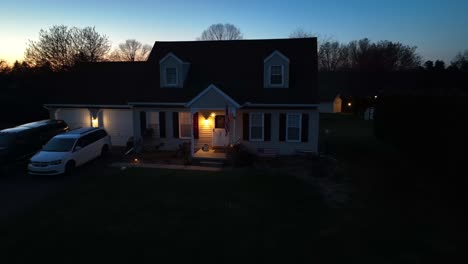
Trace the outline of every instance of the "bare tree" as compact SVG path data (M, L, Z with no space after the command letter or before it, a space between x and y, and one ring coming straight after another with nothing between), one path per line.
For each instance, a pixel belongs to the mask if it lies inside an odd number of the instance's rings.
M289 38L310 38L315 37L318 35L316 34L304 31L302 28L298 28L292 32L291 33L289 36Z
M358 41L352 41L347 45L349 57L348 58L350 66L353 70L368 71L389 71L410 70L418 68L421 64L421 56L416 53L417 46L408 46L398 42L384 41L380 41L376 43L372 43L369 39L365 38Z
M331 41L333 42L328 41L321 44L319 50L318 55L318 59L319 69L323 71L334 71L348 67L348 59L349 55L347 46L336 41Z
M0 74L4 73L8 73L11 69L8 64L5 60L0 59Z
M197 40L238 40L243 39L242 33L241 32L239 28L232 24L227 23L225 24L217 23L219 24L214 24L209 27L204 31L202 33L199 39Z
M463 52L465 53L458 53L451 63L451 67L462 71L468 71L468 49Z
M103 60L110 47L110 43L107 37L96 32L94 28L88 27L82 29L78 28L69 28L63 25L58 26L56 25L46 30L41 29L39 33L39 38L36 42L30 40L25 53L25 60L29 65L38 66L50 65L53 70L61 70L69 68L79 61L88 61L93 62Z
M71 30L72 34L72 48L75 57L75 61L97 62L104 60L105 56L109 53L111 46L110 42L106 36L100 34L96 31L94 27L87 27L82 29L74 28Z
M108 60L117 61L142 61L146 60L152 48L152 46L146 44L142 44L142 43L134 39L128 39L123 43L119 44L119 48L111 53Z

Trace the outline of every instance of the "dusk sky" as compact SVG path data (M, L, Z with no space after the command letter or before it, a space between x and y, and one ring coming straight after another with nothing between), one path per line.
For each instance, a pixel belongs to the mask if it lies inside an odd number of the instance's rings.
M205 28L214 23L232 23L240 28L246 39L269 38L286 38L294 30L299 28L344 42L367 37L373 41L384 40L400 41L405 44L418 46L418 52L426 59L444 59L448 64L458 52L468 49L468 0L396 0L392 1L366 0L331 0L323 1L305 0L295 1L275 0L261 1L245 0L227 1L218 0L186 1L173 0L167 1L113 1L103 0L61 1L45 0L30 1L22 0L0 0L0 58L9 61L22 60L28 39L36 40L40 29L46 29L53 25L82 26L95 26L97 31L108 36L114 46L126 39L134 38L144 43L152 44L156 41L183 40L195 40Z

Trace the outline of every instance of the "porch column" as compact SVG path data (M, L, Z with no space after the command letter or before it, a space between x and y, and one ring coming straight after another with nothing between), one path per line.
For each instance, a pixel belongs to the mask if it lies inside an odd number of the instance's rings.
M231 144L237 143L235 142L237 141L236 134L237 134L236 131L236 122L237 124L236 116L237 108L232 108L232 113L233 121L232 119L233 124L232 128L233 134L232 134L233 136Z
M191 126L190 125L191 129L191 157L195 156L194 155L194 139L195 141L194 137L193 126L194 123L193 116L196 111L194 111L191 107L190 110L190 116L191 124L190 122ZM197 121L198 123L198 120Z

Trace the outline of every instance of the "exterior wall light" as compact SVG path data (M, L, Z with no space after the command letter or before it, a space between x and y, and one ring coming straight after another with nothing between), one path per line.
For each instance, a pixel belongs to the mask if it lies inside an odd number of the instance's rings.
M91 123L92 127L96 128L99 127L98 118L96 117L92 117Z

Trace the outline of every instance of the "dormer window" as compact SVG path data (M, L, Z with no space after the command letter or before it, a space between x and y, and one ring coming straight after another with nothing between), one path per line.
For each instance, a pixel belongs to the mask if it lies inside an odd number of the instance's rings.
M183 88L190 67L190 63L183 61L174 54L170 52L159 61L160 88Z
M270 85L283 85L284 73L284 67L281 65L272 65L270 68Z
M264 59L264 88L288 88L290 80L289 78L290 74L289 75L290 63L289 58L280 52L276 50Z
M166 85L171 86L176 86L177 84L177 68L175 67L167 67L165 71L165 75Z

